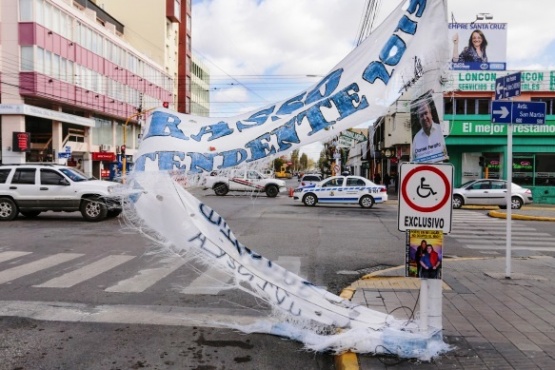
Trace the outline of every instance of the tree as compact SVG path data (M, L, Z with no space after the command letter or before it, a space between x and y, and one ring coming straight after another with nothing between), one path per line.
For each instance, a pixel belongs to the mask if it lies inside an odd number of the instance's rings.
M321 151L320 156L318 163L318 166L322 174L331 173L331 158L332 158L329 154L329 149L328 151L326 148Z
M301 155L300 162L300 169L305 170L308 168L308 157L305 152Z
M282 158L276 158L274 161L274 169L276 172L281 171L281 169L283 165L285 162Z
M299 149L296 149L292 151L291 156L291 161L293 166L293 170L298 170L299 168Z

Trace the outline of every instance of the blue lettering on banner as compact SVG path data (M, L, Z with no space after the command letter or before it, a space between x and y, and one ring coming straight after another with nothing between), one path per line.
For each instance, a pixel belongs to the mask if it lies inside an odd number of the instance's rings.
M151 162L155 162L159 170L178 170L193 174L214 170L216 162L219 169L233 167L245 162L256 161L289 149L292 145L302 143L296 128L308 125L308 136L327 130L339 121L371 106L363 94L357 81L339 90L339 85L344 72L342 67L331 72L316 85L312 90L301 93L281 104L259 110L246 119L238 121L234 125L224 121L200 127L196 133L184 132L187 123L182 121L178 116L167 111L155 111L151 117L149 126L142 139L143 143L153 138L165 137L184 141L209 142L243 132L255 127L260 127L271 121L287 118L287 122L276 128L270 130L249 141L242 147L224 151L207 153L167 150L160 150L143 154L136 158L134 169L143 172ZM361 79L373 85L379 78L386 86L407 49L406 40L415 35L418 29L418 18L422 17L427 5L427 0L411 0L405 13L400 19L394 32L385 43L379 54L379 61L371 61L361 74ZM332 112L334 108L336 112L334 117ZM210 149L215 151L215 146ZM290 118L286 117L295 114Z

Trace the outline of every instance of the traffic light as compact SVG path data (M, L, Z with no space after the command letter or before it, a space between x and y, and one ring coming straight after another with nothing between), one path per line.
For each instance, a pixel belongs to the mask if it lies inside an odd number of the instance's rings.
M121 151L121 155L124 156L125 156L126 145L125 147L125 145L121 145L120 149Z
M169 102L165 101L163 103L163 107L165 108L169 108Z
M480 167L485 167L485 158L482 156L480 156L479 159L479 163Z

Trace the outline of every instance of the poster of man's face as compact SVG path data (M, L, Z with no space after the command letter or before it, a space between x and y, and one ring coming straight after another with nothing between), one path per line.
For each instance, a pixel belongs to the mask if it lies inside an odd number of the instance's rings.
M446 146L440 123L441 121L431 92L426 93L411 102L411 124L413 141L411 151L411 161L419 163L433 163L443 161L448 159Z

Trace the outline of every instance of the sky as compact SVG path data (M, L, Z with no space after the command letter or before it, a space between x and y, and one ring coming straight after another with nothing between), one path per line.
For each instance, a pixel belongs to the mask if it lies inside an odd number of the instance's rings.
M192 51L211 72L211 117L229 117L254 110L263 106L289 98L314 84L356 47L368 0L193 0L192 19ZM449 22L468 23L474 21L478 13L488 13L494 16L490 22L507 23L507 70L547 70L555 68L555 38L552 16L555 5L554 0L447 0ZM379 0L374 29L402 1L398 0ZM315 159L319 156L321 145L313 144L300 150Z

